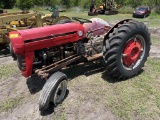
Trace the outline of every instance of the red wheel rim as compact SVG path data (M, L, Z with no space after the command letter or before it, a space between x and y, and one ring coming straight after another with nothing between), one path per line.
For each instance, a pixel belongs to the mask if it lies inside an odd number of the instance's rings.
M137 38L129 40L125 46L124 47L123 54L122 52L123 56L123 59L122 57L123 63L124 65L128 67L133 65L137 62L141 55L141 50L142 52L143 48L141 41Z

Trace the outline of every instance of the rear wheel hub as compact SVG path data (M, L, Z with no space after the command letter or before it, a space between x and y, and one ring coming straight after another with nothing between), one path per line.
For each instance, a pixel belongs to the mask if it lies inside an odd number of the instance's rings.
M129 67L130 66L131 66L137 62L137 61L140 57L141 53L143 50L142 44L140 40L137 38L133 39L132 39L129 41L127 43L124 47L123 54L122 52L123 56L123 59L122 57L123 63L124 65Z

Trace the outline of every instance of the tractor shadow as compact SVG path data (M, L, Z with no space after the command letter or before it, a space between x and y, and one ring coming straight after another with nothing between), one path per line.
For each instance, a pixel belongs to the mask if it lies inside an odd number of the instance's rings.
M111 78L111 77L107 72L105 69L105 66L102 60L98 60L98 61L89 62L81 64L71 66L65 69L59 70L62 72L66 74L69 80L69 81L74 80L75 77L82 75L89 76L95 74L100 73L102 74L101 78L105 81L109 82L110 83L115 83L127 80L129 79L124 79L120 80ZM44 80L37 76L33 76L29 78L28 78L26 82L26 83L31 94L34 94L40 91L43 87L46 81L47 80ZM50 103L49 108L47 110L43 111L42 111L39 113L43 116L46 116L51 114L55 112L54 111L57 106L56 105L55 107L53 103ZM64 100L66 99L69 93L69 92L68 88L64 99ZM143 71L143 69L136 75L136 76L141 74ZM58 107L60 105L59 103ZM62 102L63 104L63 101Z
M10 51L8 46L2 45L0 43L0 58L6 57L10 56Z
M28 88L30 93L33 94L34 94L40 91L40 89L41 91L46 81L45 79L42 79L38 76L31 76L33 77L29 77L26 82Z
M97 60L99 61L89 62L82 64L74 66L71 66L71 67L67 69L62 71L63 72L66 74L69 79L69 80L73 80L76 77L80 75L90 76L91 75L96 74L100 72L102 73L102 74L101 78L105 81L109 82L110 83L115 83L125 81L129 79L125 78L127 79L123 78L125 79L115 79L111 77L105 69L105 65L103 61L104 60ZM143 71L145 70L141 69L138 74L130 78L132 78L136 76L138 76L143 73Z
M101 61L98 61L94 62L90 62L77 65L74 65L60 71L66 74L69 80L73 80L76 77L82 75L89 76L93 74L97 74L96 73L104 71L103 63ZM30 93L33 94L35 94L41 90L42 90L43 87L46 82L46 80L44 79L42 79L38 76L34 75L32 76L28 78L27 77L26 83Z
M131 79L136 76L138 76L144 72L144 70L142 68L136 75L129 78L117 79L112 78L108 73L109 72L105 71L102 73L102 79L110 83L116 83L124 81Z
M70 81L73 80L74 80L75 77L82 75L88 76L101 72L102 74L101 78L106 81L110 83L115 83L127 80L129 79L114 79L109 75L105 69L105 66L102 60L96 60L98 61L89 62L76 65L71 66L65 69L62 69L61 72L65 73ZM26 82L28 88L30 93L33 94L34 94L40 91L43 87L46 81L45 79L41 79L41 78L37 76L33 76L29 78L28 78ZM139 74L143 73L143 69L141 69L141 71L135 76L141 75Z
M102 60L98 60L96 61L90 62L78 64L79 65L74 65L69 67L69 68L62 70L62 72L64 72L67 76L69 79L70 80L72 80L76 77L82 75L89 76L97 73L102 72L105 70L104 65Z

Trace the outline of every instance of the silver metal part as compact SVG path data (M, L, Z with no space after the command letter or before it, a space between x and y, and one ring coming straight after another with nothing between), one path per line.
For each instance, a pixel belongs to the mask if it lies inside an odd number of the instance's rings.
M86 56L90 56L101 53L103 49L103 45L104 35L96 36L95 37L90 35L93 35L91 34L87 36L90 38L87 44L86 42L85 45Z

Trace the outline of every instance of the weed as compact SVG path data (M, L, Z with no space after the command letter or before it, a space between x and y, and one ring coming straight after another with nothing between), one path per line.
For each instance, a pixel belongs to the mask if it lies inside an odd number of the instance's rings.
M17 65L13 64L8 64L10 65L6 65L0 66L0 81L4 79L6 79L12 75L13 74L17 72L18 70Z
M0 104L0 111L2 112L3 111L7 111L11 109L16 108L19 104L22 98L23 97L17 97L15 98L8 98L3 102Z

